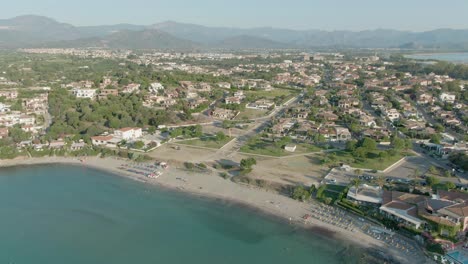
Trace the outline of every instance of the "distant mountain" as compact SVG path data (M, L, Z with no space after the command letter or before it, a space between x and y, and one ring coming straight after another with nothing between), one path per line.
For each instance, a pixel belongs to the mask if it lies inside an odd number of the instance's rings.
M64 48L75 47L81 48L86 47L96 47L118 49L149 49L172 50L193 50L200 46L191 41L177 38L167 33L153 29L138 31L124 30L120 31L101 37L95 37L49 43L42 45L45 47Z
M100 37L108 35L115 33L119 31L124 31L129 30L136 31L140 31L144 30L148 28L147 26L138 25L126 24L119 24L115 25L93 26L88 26L78 27L79 32L81 33L82 37Z
M6 19L0 20L0 46L12 47L47 41L67 40L79 38L82 36L77 28L69 24L61 23L49 18L40 16L29 15L25 16L21 16L10 19Z
M278 42L268 39L264 38L245 35L240 35L242 36L238 36L227 38L219 42L215 43L212 47L216 48L236 50L247 49L278 49L291 47L291 44L282 43Z
M309 49L330 47L335 48L390 48L468 50L468 30L439 29L425 32L414 32L383 29L359 31L360 32L348 31L295 30L266 27L245 29L241 28L211 27L169 21L148 26L142 25L123 24L100 26L77 27L66 23L61 23L46 17L31 15L26 15L13 18L0 20L0 48L37 47L53 47L57 46L78 47L92 46L114 48L149 49L163 49L184 50L201 48L206 49L266 49L299 48Z

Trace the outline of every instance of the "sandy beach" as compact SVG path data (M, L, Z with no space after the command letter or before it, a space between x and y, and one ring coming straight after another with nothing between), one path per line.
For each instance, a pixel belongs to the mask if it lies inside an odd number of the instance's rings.
M259 209L268 214L277 216L292 224L317 230L321 230L337 239L351 242L366 248L379 250L403 263L426 263L425 257L421 254L410 258L393 249L389 248L385 243L366 234L359 228L348 230L312 217L304 221L303 216L307 214L314 214L313 208L319 208L319 203L305 203L299 202L273 192L249 186L238 184L220 177L215 173L196 173L172 166L165 170L160 170L164 173L157 179L151 179L145 176L130 172L121 169L123 164L131 164L131 161L114 158L87 158L83 161L79 158L47 157L42 158L29 158L0 161L0 167L21 166L45 164L70 164L102 170L143 182L193 194L213 198L229 200L237 203Z

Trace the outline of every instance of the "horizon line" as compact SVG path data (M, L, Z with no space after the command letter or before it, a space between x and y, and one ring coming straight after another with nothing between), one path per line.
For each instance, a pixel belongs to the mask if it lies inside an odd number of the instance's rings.
M67 24L76 27L97 27L104 26L125 25L123 24L146 27L168 23L182 24L212 28L244 29L242 30L267 28L281 30L299 31L297 32L306 31L313 31L336 32L344 31L351 32L376 31L380 30L389 31L396 31L414 33L421 33L434 31L439 30L468 30L468 28L463 28L441 27L424 30L416 30L398 29L381 27L364 29L319 29L315 28L301 29L296 29L284 27L264 26L252 26L248 27L236 26L209 26L192 22L181 22L171 19L165 20L158 22L147 24L140 24L129 22L124 22L108 23L89 25L78 25L73 23L65 22L50 16L38 14L22 14L7 18L0 18L0 20L11 20L20 17L25 17L29 16L34 17L40 17L49 19L53 20L58 23Z

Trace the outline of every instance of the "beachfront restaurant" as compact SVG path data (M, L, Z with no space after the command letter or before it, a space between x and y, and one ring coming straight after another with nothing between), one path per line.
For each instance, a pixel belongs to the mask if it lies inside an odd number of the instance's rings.
M416 217L416 207L405 204L390 203L380 207L380 211L388 217L396 221L405 225L413 227L417 229L424 224L424 221Z

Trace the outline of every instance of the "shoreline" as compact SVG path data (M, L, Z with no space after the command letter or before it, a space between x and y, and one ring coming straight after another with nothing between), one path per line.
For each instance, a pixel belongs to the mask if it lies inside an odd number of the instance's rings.
M238 184L215 175L197 172L190 172L176 167L163 170L163 175L156 179L150 179L144 176L117 169L124 163L132 163L127 160L112 158L99 158L95 157L87 158L83 162L77 157L44 157L40 158L24 158L0 161L0 168L55 164L81 166L110 173L117 176L123 177L169 190L206 199L219 200L247 208L279 221L293 225L328 239L332 239L352 245L356 245L365 250L384 255L390 255L393 259L403 263L420 263L413 259L404 258L396 251L388 248L385 243L369 236L360 230L353 232L313 218L309 218L306 223L302 216L312 213L311 204L299 202L279 194L255 187Z

